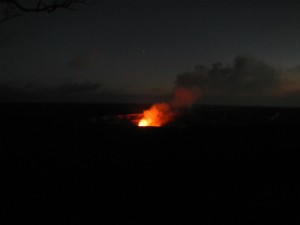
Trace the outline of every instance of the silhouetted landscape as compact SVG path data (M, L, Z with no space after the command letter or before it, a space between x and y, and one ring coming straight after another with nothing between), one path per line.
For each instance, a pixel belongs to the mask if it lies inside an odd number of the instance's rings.
M300 53L299 49L300 31L300 0L275 1L265 0L151 0L0 0L0 164L1 168L0 197L0 225L68 225L102 224L106 225L233 225L300 224L300 161L299 152L300 110Z
M300 220L298 200L300 187L298 167L299 162L298 149L299 144L300 108L197 105L184 111L176 120L162 127L138 127L130 120L130 116L141 112L150 105L144 104L14 103L1 103L0 122L2 174L1 190L3 224L234 224L290 224Z

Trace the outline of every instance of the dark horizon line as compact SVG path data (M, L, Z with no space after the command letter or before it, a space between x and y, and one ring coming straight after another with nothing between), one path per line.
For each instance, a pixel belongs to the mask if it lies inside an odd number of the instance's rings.
M32 105L40 105L44 104L53 105L64 105L62 104L69 105L100 105L141 105L150 106L157 103L161 103L159 102L150 103L148 102L135 102L137 103L131 102L100 102L78 101L67 101L63 102L59 101L43 101L45 102L39 101L0 101L1 106L2 105L10 104L27 105L25 104ZM257 104L258 105L250 104L230 104L222 103L224 104L202 103L196 103L191 106L185 107L187 108L202 107L236 107L255 108L253 107L260 108L283 108L296 109L300 109L300 106L282 105L281 106Z

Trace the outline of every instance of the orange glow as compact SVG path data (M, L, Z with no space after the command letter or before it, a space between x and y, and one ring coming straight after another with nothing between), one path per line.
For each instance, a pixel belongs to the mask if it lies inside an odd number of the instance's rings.
M155 127L159 127L164 125L173 119L174 115L174 114L171 110L169 105L166 103L160 103L152 105L150 109L144 111L143 114L143 118L139 121L138 126L141 127L145 127L150 126Z
M141 119L138 124L138 126L142 127L149 126L150 123L148 123L150 122L145 119Z
M190 88L176 87L173 94L173 99L168 103L158 103L153 105L147 110L140 114L138 122L136 124L140 127L145 127L149 126L154 127L158 127L163 126L175 119L175 116L177 116L181 109L191 106L200 96L200 90L197 88Z

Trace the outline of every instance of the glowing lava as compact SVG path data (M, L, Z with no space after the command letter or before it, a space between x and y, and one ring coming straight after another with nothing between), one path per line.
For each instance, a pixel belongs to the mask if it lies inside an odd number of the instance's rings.
M138 124L138 126L143 127L149 126L150 123L148 123L150 122L145 119L141 119Z
M138 126L143 127L151 126L154 127L159 127L164 125L173 119L174 115L174 111L173 113L168 103L159 103L157 104L152 105L150 109L144 111L142 119L139 121Z

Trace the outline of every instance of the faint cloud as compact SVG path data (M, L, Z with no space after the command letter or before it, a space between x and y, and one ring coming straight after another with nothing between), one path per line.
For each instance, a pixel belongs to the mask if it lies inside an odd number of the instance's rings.
M89 92L99 90L99 88L102 86L98 83L85 82L81 83L76 82L74 83L64 84L57 87L52 90L56 91L57 93L66 94L74 94L78 93Z
M238 56L231 65L225 65L220 62L214 63L211 67L203 66L196 66L194 71L190 72L186 72L178 75L175 84L178 87L191 88L195 87L200 89L202 94L207 95L253 95L270 94L277 90L280 84L281 71L259 59L252 57L242 56Z
M262 105L300 106L300 65L292 68L278 68L252 56L237 56L231 64L224 64L220 62L215 63L210 66L196 66L194 70L183 73L178 75L175 81L175 88L183 88L191 90L196 88L201 94L201 102L212 102L212 104L239 104Z
M54 86L45 86L37 85L33 83L28 83L24 85L14 85L7 83L0 84L0 101L64 101L75 100L82 97L97 93L102 91L101 87L102 87L99 83L85 82L73 82L71 83L67 83Z
M82 68L87 68L95 66L103 62L104 56L103 52L101 50L97 49L94 49L86 51L74 56L68 63L67 61L67 65L71 67Z
M155 93L159 94L163 92L161 88L156 87L152 89L152 92Z

